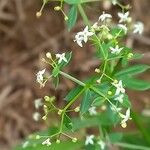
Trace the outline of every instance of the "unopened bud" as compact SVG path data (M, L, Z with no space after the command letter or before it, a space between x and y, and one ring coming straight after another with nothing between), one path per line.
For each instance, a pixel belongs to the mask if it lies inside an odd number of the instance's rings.
M59 144L60 142L59 138L58 140L57 138L56 143Z
M53 8L55 9L53 10L57 11L61 10L61 7L59 6L57 6Z
M102 111L105 111L107 107L105 106L107 105L102 105L101 108Z
M96 73L100 73L100 69L96 68L95 71Z
M45 120L47 119L47 116L43 116L42 119Z
M118 80L114 80L114 84L117 84L118 82Z
M79 106L74 109L75 112L79 112L80 111L80 107Z
M59 115L61 115L63 111L59 109L58 114Z
M126 122L122 123L121 124L122 128L126 128L127 126Z
M41 17L42 13L42 11L41 13L40 11L36 13L36 17L38 18Z
M74 142L77 142L77 138L73 138L72 141L72 142L76 143Z
M99 79L95 82L100 83L101 83L101 80Z
M108 91L108 95L112 95L112 91Z
M36 135L35 139L36 137L36 139L40 139L40 135Z
M65 14L64 20L67 21L68 19L68 18Z
M46 55L47 58L51 59L52 57L50 52L47 52Z
M133 53L129 53L127 57L128 57L128 59L132 58L133 57Z

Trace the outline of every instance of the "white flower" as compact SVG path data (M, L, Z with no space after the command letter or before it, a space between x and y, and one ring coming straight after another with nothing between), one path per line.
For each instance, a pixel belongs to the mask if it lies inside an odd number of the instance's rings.
M86 44L88 40L88 37L92 36L94 33L89 31L88 28L88 26L86 26L83 31L79 32L75 35L75 39L74 42L78 42L77 43L80 47L84 46L82 44L83 40Z
M35 100L34 103L36 109L38 109L43 105L42 100L43 99L39 98Z
M104 14L100 15L99 20L103 22L105 20L109 18L109 19L113 17L109 14L104 12L102 13Z
M124 89L122 84L122 80L121 80L117 83L111 83L117 88L116 91L115 95L119 95L121 93L125 93L125 89Z
M126 123L130 118L131 120L130 115L130 108L128 108L125 115L124 115L120 113L120 117L124 120L121 121L121 125L124 129L127 125Z
M119 19L120 17L119 23L128 21L129 19L129 11L125 13L118 12L120 13L118 13Z
M35 75L37 76L36 80L43 88L45 86L44 77L43 76L46 70L47 69L44 69L40 71Z
M36 112L34 113L33 114L33 118L35 121L39 121L40 117L41 117L40 113Z
M50 146L51 145L50 138L49 138L43 142L42 145Z
M67 62L67 59L65 57L65 53L61 53L63 54L56 54L56 58L60 59L58 60L58 64L60 64L62 61Z
M141 22L137 22L134 26L134 28L133 33L137 33L142 34L144 30L144 24Z
M91 115L96 115L97 114L96 109L96 107L90 107L89 110L88 110L90 115L93 116Z
M29 143L29 141L25 141L22 145L22 148L24 148L28 147Z
M118 27L122 29L125 33L126 34L128 29L127 29L126 25L120 24L118 24Z
M112 54L119 54L123 49L124 48L119 48L119 46L117 44L115 48L111 47L110 48Z
M119 101L120 103L124 103L123 102L124 95L122 94L118 95L114 100Z
M93 138L94 140L94 135L91 135L86 137L85 145L91 144L92 146L94 143Z
M100 140L99 139L98 144L99 144L101 149L104 150L106 145L104 141Z

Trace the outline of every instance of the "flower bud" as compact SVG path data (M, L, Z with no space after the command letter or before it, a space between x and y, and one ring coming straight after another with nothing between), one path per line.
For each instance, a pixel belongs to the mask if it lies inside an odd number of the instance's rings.
M77 142L77 138L74 138L73 137L72 142L76 143Z
M67 21L68 19L68 18L65 14L64 20Z
M118 80L114 80L114 84L117 84L118 82Z
M112 91L108 91L108 95L112 95Z
M99 79L95 82L100 83L101 83L101 80Z
M47 58L51 59L52 57L50 52L47 52L46 55Z
M79 112L80 111L80 107L79 106L74 109L75 112Z
M41 13L40 11L36 13L36 17L38 18L41 17L42 13L42 11Z
M45 120L47 119L47 116L43 116L42 119Z
M59 144L60 142L59 138L58 140L57 138L56 143Z
M126 128L127 126L126 122L125 122L121 124L122 128Z
M95 71L96 73L100 73L100 69L96 68Z
M34 138L39 139L41 138L40 135L35 135L37 136Z
M59 6L57 6L53 8L55 9L53 10L57 11L61 10L61 7Z
M60 109L59 108L58 115L61 115L63 111Z
M132 58L133 57L133 53L129 53L127 57L128 57L128 59Z

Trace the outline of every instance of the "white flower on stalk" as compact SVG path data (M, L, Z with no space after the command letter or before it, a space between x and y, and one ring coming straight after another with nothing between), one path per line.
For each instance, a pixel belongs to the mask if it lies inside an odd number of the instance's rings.
M43 105L42 100L43 99L39 98L35 100L34 103L35 108L38 109Z
M50 146L51 145L50 138L46 139L42 144L43 145Z
M93 139L94 141L94 135L88 135L90 136L86 136L85 145L89 145L89 144L93 145L94 143Z
M124 128L126 128L127 124L126 122L130 119L131 119L130 114L130 108L128 108L125 115L124 115L120 113L120 117L123 119L120 124L122 124L120 125Z
M96 109L96 107L92 106L94 107L90 107L89 110L88 110L90 115L92 116L97 114Z
M67 62L67 60L65 56L65 53L61 53L63 54L56 54L56 58L59 59L58 62L59 65L62 61Z
M35 121L39 121L40 117L41 117L40 113L36 112L34 113L33 114L33 118Z
M111 47L110 48L112 54L119 54L123 49L123 47L121 48L120 49L118 45L117 44L115 48Z
M122 84L122 80L121 80L117 83L111 83L117 88L116 91L115 95L119 95L121 93L125 94L123 93L125 93L125 89L124 89Z
M23 149L29 146L29 141L25 141L22 145L22 147Z
M98 141L98 145L100 145L101 150L104 150L106 145L104 141L100 140Z
M118 23L118 27L122 29L125 33L126 34L128 30L126 26L127 25L119 24Z
M83 31L78 32L75 36L75 38L74 42L78 42L76 43L81 47L83 47L82 42L85 41L83 42L87 43L89 37L93 35L94 33L89 31L88 26L86 26Z
M120 103L124 103L123 102L124 95L122 94L118 95L114 100L119 101Z
M119 18L120 18L119 23L128 21L130 19L129 16L129 11L125 12L127 13L123 13L119 12L118 14Z
M99 20L103 22L103 21L107 19L111 19L112 18L111 14L109 14L104 12L102 13L104 14L100 15Z
M46 70L47 69L44 69L40 71L35 75L37 76L36 81L41 85L39 86L43 87L45 86L44 77L43 76Z
M144 24L141 22L137 22L134 26L133 34L134 33L142 34L144 30Z

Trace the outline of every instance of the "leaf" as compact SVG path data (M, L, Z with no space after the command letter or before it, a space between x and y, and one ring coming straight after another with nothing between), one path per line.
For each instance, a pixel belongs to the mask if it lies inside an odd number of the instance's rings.
M106 100L107 99L105 99L102 97L98 97L94 99L92 105L93 106L99 106L103 105Z
M68 15L68 19L67 24L69 31L73 28L76 22L77 18L77 6L75 5L73 5L70 10Z
M150 66L146 65L142 64L144 65L140 64L138 65L134 65L125 69L120 71L117 73L116 74L117 77L121 77L125 75L131 75L129 76L136 75L145 71L150 68Z
M121 37L125 36L125 32L121 29L117 27L113 27L115 28L111 28L113 29L109 32L111 33L113 37Z
M64 0L66 3L71 4L78 4L91 2L98 1L100 0Z
M126 87L130 89L143 91L146 90L150 89L150 82L142 80L130 78L126 78L124 81Z
M83 99L81 103L80 112L82 114L86 113L91 106L93 100L91 96L91 91L88 89L87 89L84 94Z
M78 87L73 88L67 95L65 98L65 100L69 102L70 101L73 99L74 99L75 96L83 92L84 91L84 87L80 86L76 86Z
M64 124L70 131L72 129L73 125L72 121L71 120L67 114L65 114L64 119Z
M123 134L118 132L119 133L111 133L107 136L109 136L109 141L110 139L111 143L115 143L121 141L123 137Z
M123 100L123 103L121 103L122 105L123 106L127 108L131 108L131 102L129 100L127 95L126 94Z
M55 78L56 77L58 76L60 70L58 66L54 68L52 72L52 74Z

